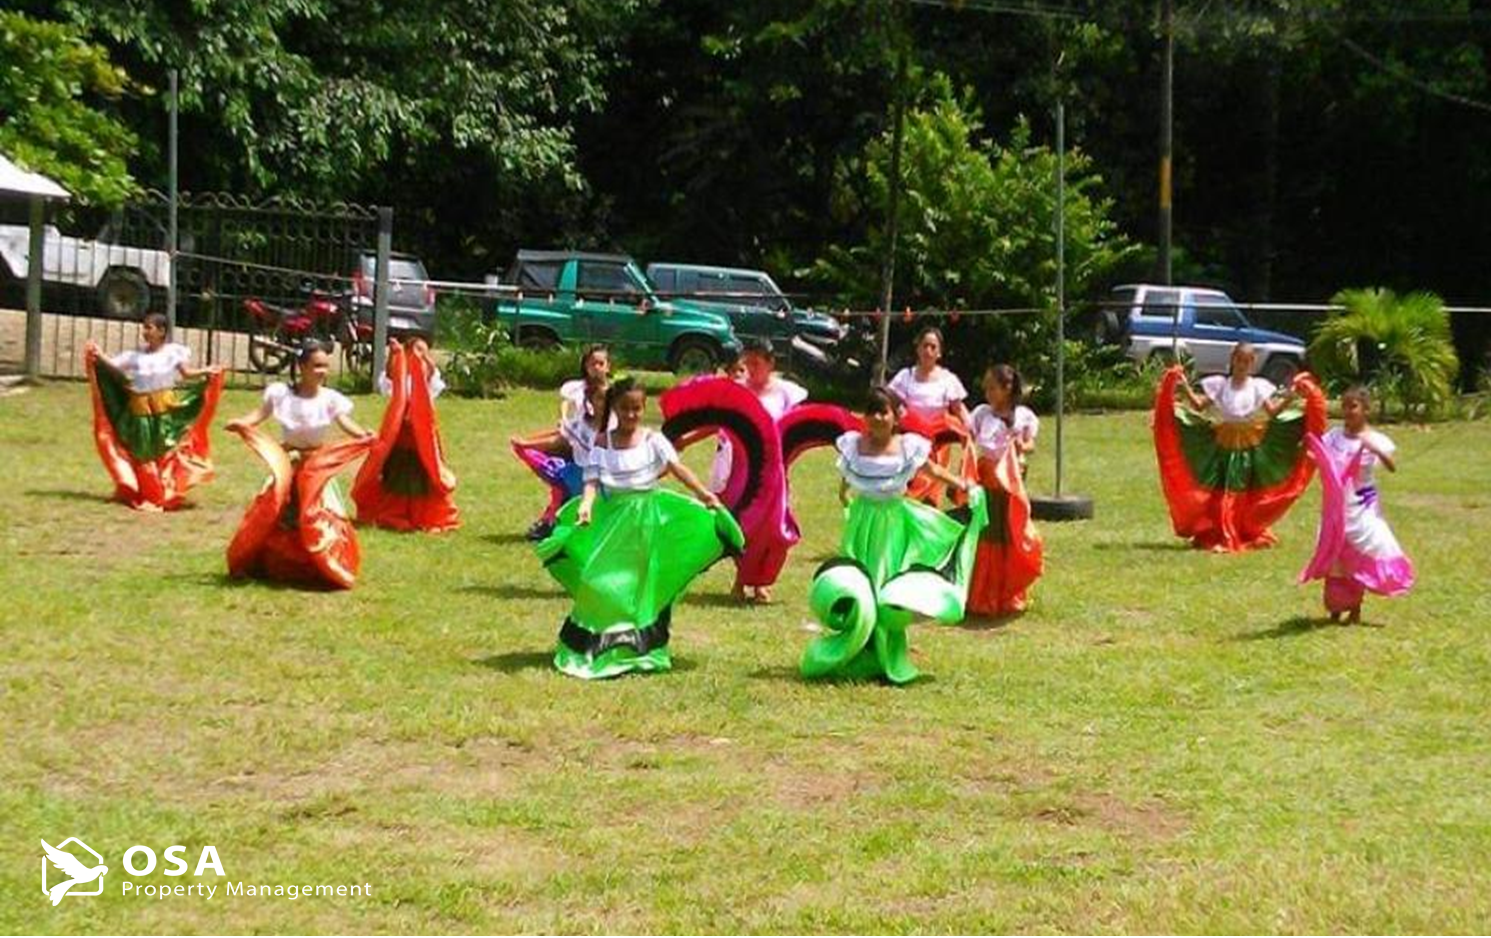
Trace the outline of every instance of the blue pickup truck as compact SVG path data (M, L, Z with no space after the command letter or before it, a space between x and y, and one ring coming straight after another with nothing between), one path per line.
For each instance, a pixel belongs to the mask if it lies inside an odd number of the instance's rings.
M1306 344L1297 337L1255 327L1224 291L1202 287L1131 284L1114 288L1106 331L1123 343L1128 357L1136 362L1189 357L1200 374L1227 372L1231 350L1239 342L1250 342L1257 351L1255 372L1280 385L1287 384L1304 365Z

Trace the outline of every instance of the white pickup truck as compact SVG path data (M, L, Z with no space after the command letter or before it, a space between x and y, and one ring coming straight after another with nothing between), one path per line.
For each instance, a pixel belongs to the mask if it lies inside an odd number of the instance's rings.
M93 291L102 314L109 317L139 320L151 308L152 289L165 293L170 279L171 261L168 252L65 236L54 226L45 226L42 277L45 286L61 286ZM13 277L24 281L29 271L29 228L19 225L0 225L0 257Z

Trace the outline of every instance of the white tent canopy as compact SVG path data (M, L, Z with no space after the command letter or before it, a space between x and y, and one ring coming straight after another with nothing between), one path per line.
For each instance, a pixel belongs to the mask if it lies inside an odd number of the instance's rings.
M24 170L0 153L0 193L34 196L52 199L68 200L72 197L69 192L53 180L43 175Z

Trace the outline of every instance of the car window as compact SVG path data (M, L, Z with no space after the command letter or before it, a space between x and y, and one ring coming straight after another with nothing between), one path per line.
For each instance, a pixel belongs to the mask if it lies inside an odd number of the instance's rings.
M390 259L390 278L394 280L417 281L423 281L428 279L427 273L421 261L411 259Z
M559 261L547 261L543 262L527 262L523 263L518 273L516 285L521 288L552 290L557 288L563 264Z
M595 262L581 262L579 269L578 289L583 292L593 292L600 299L622 296L638 295L642 292L624 265L615 263Z
M696 271L679 271L676 275L675 282L672 289L675 294L685 296L696 293L699 289L699 277Z
M737 276L733 276L728 279L728 291L735 294L741 294L755 296L763 296L770 295L761 281L757 278Z
M1247 323L1235 306L1227 297L1218 295L1198 294L1193 299L1196 325L1200 325L1233 329L1245 328Z
M1169 319L1173 318L1178 310L1179 298L1179 291L1173 290L1150 290L1145 293L1141 315Z

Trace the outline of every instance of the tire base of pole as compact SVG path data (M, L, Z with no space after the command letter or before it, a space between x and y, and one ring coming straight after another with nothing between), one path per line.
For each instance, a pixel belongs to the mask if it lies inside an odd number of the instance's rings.
M1059 496L1030 496L1032 516L1035 520L1055 522L1089 520L1094 517L1094 502L1090 497L1082 495L1067 495Z

